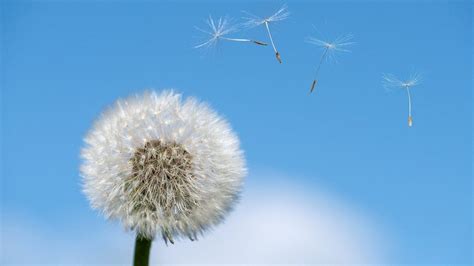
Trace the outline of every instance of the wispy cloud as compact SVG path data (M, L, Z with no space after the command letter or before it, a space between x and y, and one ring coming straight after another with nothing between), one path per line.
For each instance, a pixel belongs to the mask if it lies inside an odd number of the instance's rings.
M372 221L356 208L345 203L321 189L313 188L309 189L296 185L289 181L295 178L272 178L270 184L250 184L247 191L243 195L241 203L225 225L218 227L215 232L196 242L185 242L166 248L160 245L155 246L154 254L161 254L154 257L152 261L161 263L208 264L240 263L249 264L320 264L342 264L383 263L385 259L383 236L378 232Z
M385 240L373 221L362 211L320 188L311 188L295 185L294 178L283 178L273 176L262 181L256 181L250 177L240 204L230 216L226 223L217 227L214 231L195 242L179 241L174 245L166 246L160 241L154 243L151 258L152 264L283 264L319 264L363 264L367 263L382 264L385 260ZM35 264L40 263L119 264L130 265L133 248L133 234L124 233L120 227L108 224L68 225L68 228L78 228L74 231L61 232L56 228L24 223L24 219L8 222L7 218L2 227L2 265L18 263Z

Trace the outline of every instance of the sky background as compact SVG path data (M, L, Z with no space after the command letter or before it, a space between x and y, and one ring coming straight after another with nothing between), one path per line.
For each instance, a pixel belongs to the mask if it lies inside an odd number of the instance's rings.
M157 90L171 88L207 102L228 119L239 136L246 155L249 171L242 202L221 226L196 243L182 241L171 247L155 242L151 261L161 263L339 263L471 265L473 248L472 141L472 3L468 1L405 1L401 2L343 1L190 2L124 1L1 1L1 67L1 264L36 263L130 264L133 248L133 234L124 232L119 224L106 220L90 208L81 190L79 171L82 138L101 111L117 99L152 88ZM206 37L193 27L206 27L205 20L209 15L233 17L236 23L242 22L243 10L267 17L284 3L292 14L288 19L271 26L284 64L278 64L271 48L242 43L221 43L215 50L192 49ZM321 37L313 26L331 39L345 33L352 33L356 42L351 53L340 54L337 63L324 63L315 94L307 95L322 50L304 41L309 36ZM382 87L382 73L392 73L403 79L414 71L423 74L423 83L412 90L414 127L407 127L407 100L404 90L388 92ZM240 31L235 36L268 41L264 27Z

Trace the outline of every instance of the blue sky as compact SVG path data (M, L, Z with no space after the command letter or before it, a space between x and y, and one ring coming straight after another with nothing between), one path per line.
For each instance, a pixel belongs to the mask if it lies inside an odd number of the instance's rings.
M372 1L318 2L286 1L291 17L271 27L284 64L278 64L271 48L237 43L222 43L217 49L206 51L192 49L204 36L193 27L204 27L207 16L231 16L239 23L243 10L268 16L284 2L186 2L73 1L3 1L1 5L2 32L1 51L1 151L2 262L14 263L19 260L10 244L15 241L10 224L34 225L40 243L57 242L72 243L78 232L89 232L98 236L109 227L116 228L90 209L80 187L79 153L84 135L101 110L118 98L147 89L173 88L188 96L195 96L209 103L229 120L240 137L249 168L247 189L253 191L262 186L275 186L275 178L304 188L311 203L322 189L365 215L377 227L387 251L382 260L386 263L439 264L472 264L472 246L472 4L467 1L413 1L376 3ZM353 33L356 43L350 53L339 54L338 63L325 63L322 67L315 95L307 94L321 50L305 42L308 36L319 36L312 25L326 36L335 37L344 33ZM382 73L390 72L404 78L414 70L423 74L423 83L412 90L414 127L406 126L406 94L402 91L386 92L382 85ZM267 41L264 27L241 31L240 35ZM45 255L44 262L56 262L55 257ZM75 262L73 258L64 257L61 262ZM249 205L259 205L258 197ZM128 239L118 243L129 246Z

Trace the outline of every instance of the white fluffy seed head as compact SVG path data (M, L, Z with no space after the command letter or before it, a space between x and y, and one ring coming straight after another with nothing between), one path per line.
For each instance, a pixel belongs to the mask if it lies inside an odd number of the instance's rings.
M247 16L242 18L246 21L243 25L250 28L255 27L261 25L265 23L271 23L281 21L287 19L290 15L290 13L289 13L286 5L283 5L280 9L270 16L266 17L260 17L248 12L244 11L243 11L246 15Z
M402 80L398 79L395 75L391 74L383 74L382 79L383 77L383 84L386 90L390 90L394 88L398 88L409 89L418 85L422 82L422 77L419 73L415 72L411 74L410 78L406 80Z
M313 37L309 37L307 40L308 43L315 45L322 48L325 52L326 56L326 60L333 61L337 62L336 58L337 52L352 52L348 48L356 43L352 41L354 36L351 34L345 34L341 35L332 41L324 40Z
M204 231L220 223L236 202L246 172L245 163L238 139L227 122L206 105L194 99L181 100L181 95L169 90L159 93L149 92L118 101L98 119L85 138L85 146L82 150L83 163L81 169L84 190L93 208L100 210L107 218L120 220L127 229L135 230L138 234L151 239L160 233L165 240L173 242L173 237L188 237L193 240Z
M200 48L205 47L209 48L213 46L216 46L220 39L231 33L237 32L237 27L231 25L228 18L224 17L219 18L218 20L214 20L210 15L207 21L206 21L211 31L199 29L201 28L196 27L196 29L208 35L210 37L206 41L193 47L195 48Z

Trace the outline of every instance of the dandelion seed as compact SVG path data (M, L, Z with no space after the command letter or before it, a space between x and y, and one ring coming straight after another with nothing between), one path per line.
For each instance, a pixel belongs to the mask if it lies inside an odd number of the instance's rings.
M280 64L281 63L282 63L281 57L275 45L269 25L274 22L281 21L286 19L289 17L289 13L287 10L287 6L285 5L272 15L271 16L262 18L252 14L244 11L249 17L244 17L245 20L248 20L243 24L249 27L256 27L261 25L265 25L266 30L268 34L271 44L275 53L276 58Z
M407 93L408 103L408 125L410 128L413 124L412 111L412 102L410 90L411 88L416 86L420 84L422 78L420 74L416 73L413 73L408 80L403 81L399 79L395 76L391 74L384 74L383 77L383 82L385 89L400 88L405 89Z
M206 21L210 29L210 31L203 30L197 27L196 29L210 36L208 40L193 47L195 48L200 48L204 47L208 48L216 45L221 40L237 42L248 42L263 46L267 45L266 43L256 40L247 39L241 38L234 38L226 37L226 35L237 32L238 28L235 26L230 24L228 19L224 17L219 18L216 22L210 15L207 21Z
M335 54L338 52L350 52L347 47L356 43L351 41L353 39L353 35L349 34L345 34L347 35L342 35L337 38L333 41L326 41L312 37L308 38L307 42L313 44L322 48L323 49L323 53L320 58L319 62L316 68L314 79L311 86L310 91L311 94L316 87L318 80L318 74L322 65L324 61L330 59L335 60Z
M180 95L169 90L159 94L154 92L142 94L119 101L99 118L85 138L85 145L81 153L83 160L81 167L84 191L94 209L100 210L107 218L121 221L125 228L136 232L136 259L143 260L143 256L147 256L152 241L159 233L165 242L173 244L177 238L184 237L197 241L197 235L221 223L225 217L236 203L246 171L244 158L239 147L239 140L225 120L205 104L193 99L182 100Z

